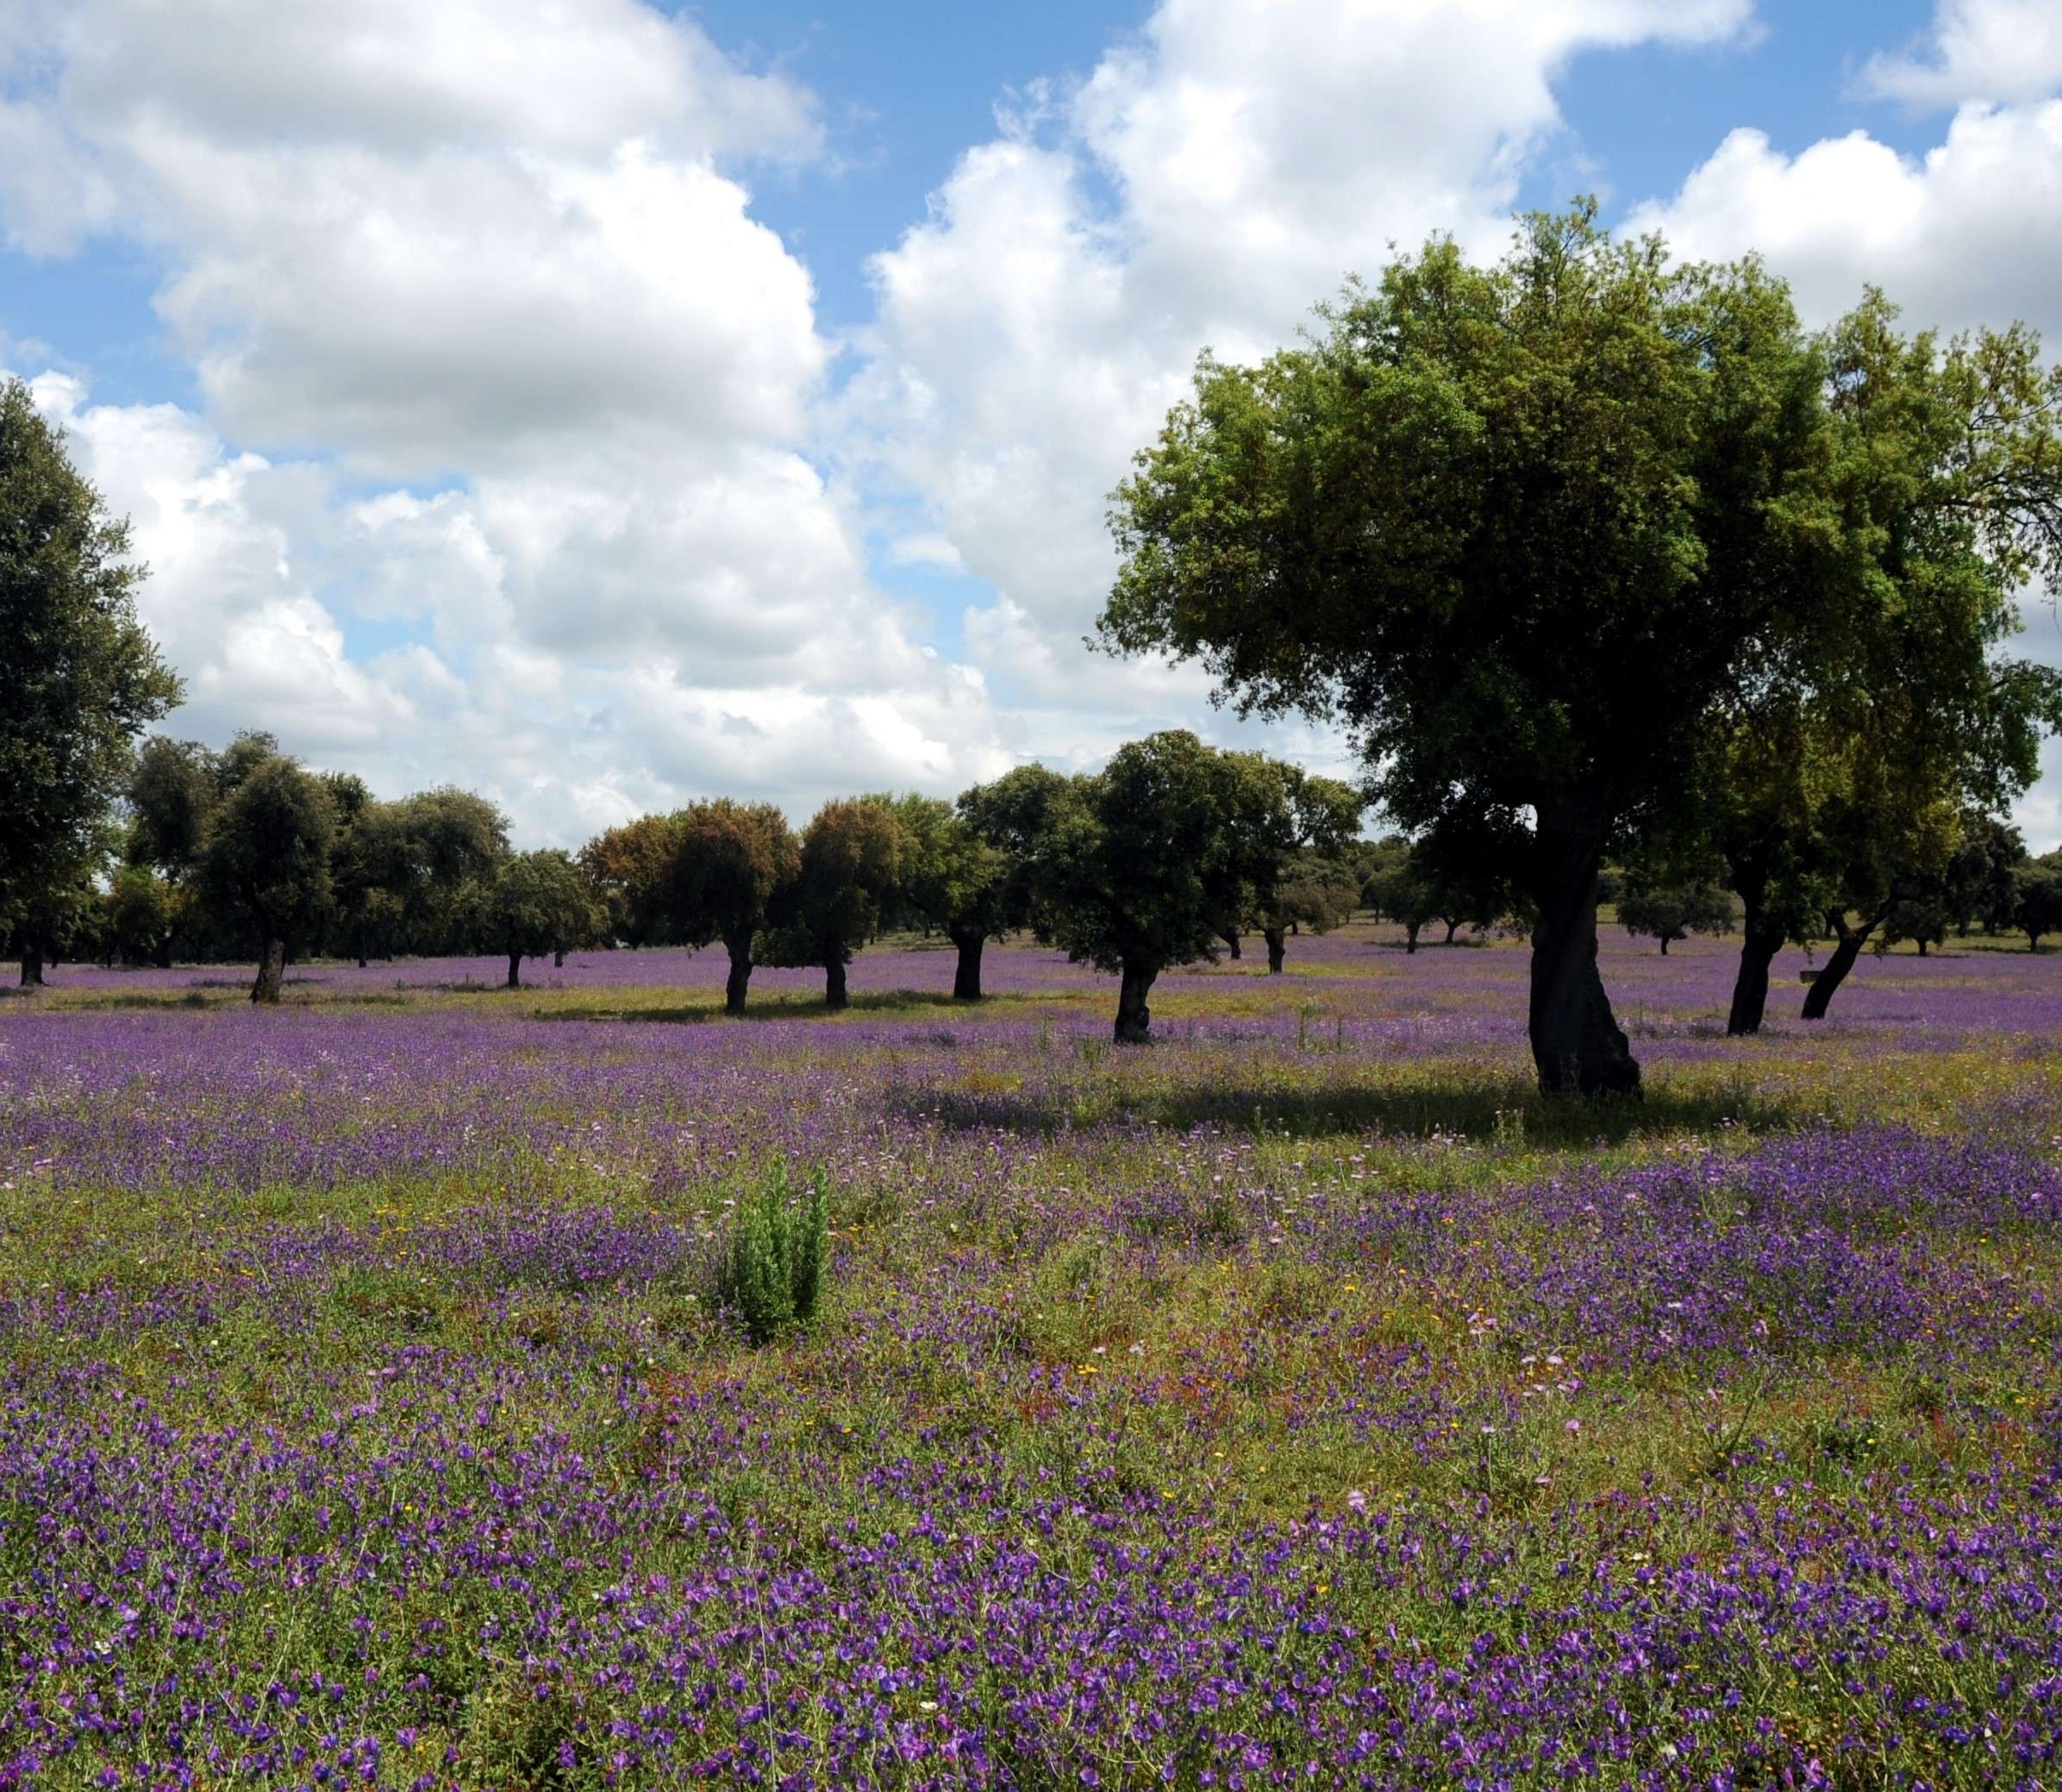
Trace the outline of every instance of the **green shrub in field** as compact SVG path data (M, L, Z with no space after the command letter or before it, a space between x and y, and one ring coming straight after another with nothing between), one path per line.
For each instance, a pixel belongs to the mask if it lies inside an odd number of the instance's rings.
M791 1185L784 1161L775 1159L758 1188L741 1198L717 1262L715 1294L719 1303L737 1312L753 1344L765 1345L794 1325L811 1320L819 1304L826 1258L828 1188L821 1169L812 1175L804 1191Z

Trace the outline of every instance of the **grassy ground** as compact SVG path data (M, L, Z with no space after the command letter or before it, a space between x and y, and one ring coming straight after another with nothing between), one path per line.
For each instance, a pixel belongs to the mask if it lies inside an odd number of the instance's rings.
M1109 1046L1109 985L1032 952L997 948L979 1011L944 1002L950 958L906 942L856 965L854 1011L826 1018L803 977L765 978L744 1022L718 1018L721 965L668 953L577 960L514 995L478 990L473 965L307 968L284 1014L253 1014L226 973L80 974L0 1014L0 1785L759 1786L2046 1786L2062 1732L2062 1390L2056 960L1983 949L1865 961L1828 1022L1724 1040L1725 942L1607 952L1606 971L1648 1071L1646 1102L1600 1108L1540 1102L1525 1074L1522 952L1509 944L1406 953L1365 928L1292 946L1284 977L1247 960L1162 981L1149 1052ZM778 1158L829 1177L834 1271L812 1322L755 1349L716 1296L735 1208Z

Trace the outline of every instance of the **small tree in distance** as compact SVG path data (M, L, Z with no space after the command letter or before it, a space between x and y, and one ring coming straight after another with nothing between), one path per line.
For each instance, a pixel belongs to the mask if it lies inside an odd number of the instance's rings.
M674 873L681 844L678 816L647 815L597 835L580 849L578 859L605 918L611 943L619 939L634 949L665 940L672 918Z
M903 851L900 894L905 908L925 924L942 928L958 950L953 998L962 1001L980 1000L980 958L988 933L986 919L992 896L1006 872L1001 855L972 832L950 802L912 793L893 800L893 813L903 834Z
M1978 810L1965 810L1960 830L1960 843L1950 861L1945 884L1945 905L1957 933L1965 939L1972 925L1981 923L1987 930L2003 932L2011 928L2017 871L2029 861L2022 835L2015 826Z
M1662 955L1666 956L1671 944L1692 933L1720 934L1731 933L1737 919L1734 902L1728 893L1709 881L1652 881L1629 877L1621 893L1616 909L1620 923L1629 935L1656 938Z
M1282 862L1295 841L1295 827L1281 781L1253 756L1217 752L1185 731L1165 731L1120 747L1102 772L1074 781L1052 804L1039 853L1041 926L1071 957L1121 977L1115 1037L1121 1044L1144 1044L1150 1039L1149 990L1163 969L1215 956L1223 917L1250 903L1271 902Z
M847 1005L847 967L854 952L878 935L904 877L906 839L890 800L878 796L827 802L802 834L799 873L777 902L775 919L764 940L766 961L773 965L822 967L826 976L826 1008L836 1012Z
M280 1000L287 947L313 932L328 913L332 896L330 856L335 829L329 795L321 782L291 759L273 752L238 770L238 783L208 817L199 870L201 884L208 900L257 946L259 965L250 998L255 1003L275 1004Z
M966 900L945 924L959 953L953 992L956 1000L981 1000L981 963L984 943L1014 931L1037 928L1038 853L1040 840L1053 803L1069 784L1067 777L1036 763L1015 767L998 778L961 793L954 805L962 825L985 852L981 862L985 876L968 887Z
M1296 852L1284 867L1272 902L1261 916L1261 933L1268 951L1268 973L1279 976L1284 971L1287 933L1295 929L1322 935L1342 926L1352 918L1359 896L1359 886L1351 867L1338 859L1309 847Z
M2020 868L2016 875L2014 926L2027 935L2030 952L2038 952L2042 937L2062 929L2062 853L2051 853Z
M1267 948L1269 975L1283 974L1287 933L1299 927L1322 933L1350 919L1358 895L1358 882L1345 859L1358 829L1365 801L1354 785L1307 771L1290 763L1253 753L1242 756L1259 775L1279 781L1294 845L1277 866L1271 895L1253 903L1250 917L1258 926Z
M561 849L542 849L509 856L478 890L475 921L481 940L509 959L506 989L520 989L520 963L524 957L558 952L592 938L599 921L585 881L571 857Z
M756 942L767 924L775 899L801 872L799 846L782 812L774 804L746 804L719 799L691 805L675 816L678 840L668 893L672 922L681 939L698 949L722 940L730 959L724 1000L727 1014L744 1014Z

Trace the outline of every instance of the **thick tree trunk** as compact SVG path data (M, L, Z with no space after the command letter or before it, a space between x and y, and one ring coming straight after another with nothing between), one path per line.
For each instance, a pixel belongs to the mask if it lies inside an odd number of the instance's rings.
M1923 958L1928 956L1927 940L1921 939L1916 941L1917 955Z
M1273 975L1283 975L1285 952L1285 933L1279 927L1265 929L1263 934L1267 948L1269 974Z
M1542 1093L1639 1096L1640 1073L1623 1031L1617 1026L1597 969L1596 890L1604 828L1574 821L1555 823L1542 813L1537 842L1539 919L1533 933L1528 1032Z
M356 956L357 967L362 971L368 968L368 958L366 952L361 949Z
M1157 974L1157 970L1127 961L1122 968L1119 1006L1115 1027L1115 1040L1117 1044L1139 1045L1150 1043L1151 1013L1147 999Z
M275 938L267 938L262 944L260 961L249 999L254 1003L275 1005L280 1002L284 972L285 953L284 941Z
M725 987L725 1011L732 1015L741 1015L746 1011L748 984L753 966L750 952L749 938L740 940L725 940L730 964Z
M1729 1011L1728 1030L1729 1035L1742 1036L1758 1033L1765 1016L1771 961L1783 943L1784 929L1767 921L1760 897L1742 894L1746 910L1743 924L1743 943Z
M1449 946L1454 943L1459 922L1453 921L1448 921L1444 923L1446 927L1444 944Z
M842 1010L848 1006L847 981L845 952L842 940L832 940L825 952L826 990L826 1007L830 1011Z
M1809 985L1801 1015L1804 1020L1823 1019L1832 998L1853 966L1878 921L1875 917L1841 935L1832 954Z
M1418 947L1418 937L1422 923L1412 922L1406 924L1407 933L1407 955L1415 953Z
M1234 930L1227 930L1219 936L1227 945L1229 958L1234 961L1241 959L1241 946L1240 935Z
M985 934L978 930L959 929L952 932L950 936L957 949L957 960L953 993L954 1001L978 1002L982 1000L981 971Z
M563 969L565 959L565 950L561 947L555 949L553 955L553 969Z
M44 986L44 954L41 943L26 940L22 946L20 966L20 982L22 987L36 988Z
M1669 937L1665 933L1659 937L1659 951L1661 955L1665 956L1669 955L1669 949L1670 940Z
M168 940L160 945L155 955L155 965L161 970L170 970L173 963L172 942Z
M522 954L518 952L511 952L509 955L509 966L506 987L509 990L520 989L520 965Z

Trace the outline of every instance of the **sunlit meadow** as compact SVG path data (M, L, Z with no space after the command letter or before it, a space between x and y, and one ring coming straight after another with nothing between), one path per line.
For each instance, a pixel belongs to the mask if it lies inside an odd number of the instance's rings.
M1824 1023L1795 1020L1800 953L1785 954L1766 1036L1722 1037L1731 946L1606 943L1606 977L1648 1075L1639 1108L1546 1108L1528 1092L1522 950L1510 941L1406 953L1381 929L1292 941L1287 976L1247 958L1163 979L1150 1051L1107 1045L1113 985L1032 948L991 948L984 1006L950 1004L951 954L912 946L859 958L850 1014L827 1017L809 973L760 972L748 1018L721 1019L722 954L583 954L507 993L488 961L297 968L279 1012L253 1012L235 972L58 971L49 993L0 1009L0 1787L780 1788L2050 1787L2062 1778L2062 960L1988 943L1865 960ZM814 1321L759 1349L713 1294L731 1215L776 1158L828 1177L833 1267Z

